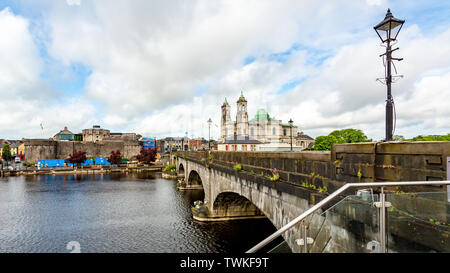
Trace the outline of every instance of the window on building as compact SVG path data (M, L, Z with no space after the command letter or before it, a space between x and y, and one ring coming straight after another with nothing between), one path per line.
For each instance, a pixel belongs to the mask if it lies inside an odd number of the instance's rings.
M287 135L287 131L285 127L283 130L283 135L286 136Z
M277 128L273 127L272 134L273 135L275 136L276 134L276 129Z

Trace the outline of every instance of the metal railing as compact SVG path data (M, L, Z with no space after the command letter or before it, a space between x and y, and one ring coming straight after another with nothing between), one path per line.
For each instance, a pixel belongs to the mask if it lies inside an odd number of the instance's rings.
M359 183L348 183L343 186L318 203L307 210L299 216L249 250L245 253L254 253L259 250L291 228L319 209L342 193L350 188L361 188L374 187L381 188L379 207L381 212L380 219L380 246L381 244L380 252L386 252L385 233L385 211L386 207L384 187L395 186L412 186L435 185L450 185L450 181L411 181L409 182L381 182ZM450 186L447 186L449 191L450 190Z

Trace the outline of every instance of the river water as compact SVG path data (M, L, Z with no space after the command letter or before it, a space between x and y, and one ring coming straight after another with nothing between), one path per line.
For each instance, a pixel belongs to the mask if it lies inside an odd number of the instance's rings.
M0 178L0 252L25 252L29 253L42 252L71 252L66 248L68 243L73 241L80 245L80 252L120 252L207 253L240 253L244 252L277 230L268 219L256 219L209 223L197 222L192 219L191 206L194 201L203 199L203 190L187 191L177 191L175 181L161 178L160 174L148 173L130 173L124 174L71 175L43 175Z

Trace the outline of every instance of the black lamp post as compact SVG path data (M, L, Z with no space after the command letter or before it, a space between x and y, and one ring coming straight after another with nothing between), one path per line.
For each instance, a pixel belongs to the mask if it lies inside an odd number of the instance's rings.
M210 143L211 143L210 139L211 141L210 136L210 129L212 122L211 118L209 118L208 123L209 131L208 146L209 150L211 150Z
M395 41L405 21L395 18L390 11L390 9L388 9L385 19L374 27L375 30L383 43L387 43L386 52L379 57L386 55L387 64L386 69L386 73L385 77L387 88L386 113L386 141L391 141L393 134L393 104L394 106L391 90L392 77L391 72L391 64L392 60L396 60L401 61L401 58L392 58L392 52L400 48L391 49L391 42Z
M293 151L293 147L292 132L292 127L293 123L292 119L289 120L290 128L290 139L291 137L290 146L290 150Z

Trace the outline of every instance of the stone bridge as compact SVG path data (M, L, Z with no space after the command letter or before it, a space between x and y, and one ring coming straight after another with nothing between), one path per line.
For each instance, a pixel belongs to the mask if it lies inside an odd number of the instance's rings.
M195 187L202 184L204 192L204 206L199 210L193 210L194 219L201 221L217 221L261 217L267 217L277 229L279 229L311 206L311 200L321 200L320 195L310 196L306 193L300 193L299 189L288 184L280 183L276 183L265 177L242 172L237 172L233 168L212 164L204 164L199 160L189 158L177 157L177 171L185 174L185 179L186 187ZM295 245L294 240L298 238L298 227L292 229L285 237L291 248Z
M197 187L201 185L204 191L204 205L199 209L193 211L194 219L202 221L214 221L238 219L253 217L267 217L277 229L282 227L345 183L371 181L407 181L446 180L446 157L450 155L450 143L418 143L402 142L400 143L375 143L335 145L331 152L193 152L179 152L171 155L171 161L176 165L178 174L184 174L184 187ZM309 236L313 237L315 243L309 248L315 252L343 252L347 251L362 252L366 245L357 243L355 238L367 237L365 241L375 238L377 224L369 214L363 222L354 211L352 215L345 216L355 218L348 222L337 219L326 219L318 214L307 219L304 224L307 228ZM285 240L293 252L300 252L301 248L294 241L300 238L301 225L299 224L283 235ZM280 177L279 181L272 181L269 177L273 168L277 168ZM412 237L412 234L404 234L400 231L390 236ZM430 191L444 191L443 187L432 187L423 190ZM239 172L233 168L238 163L243 167ZM448 250L449 244L448 238L443 248ZM410 190L403 186L401 190ZM355 194L354 190L346 194ZM333 205L329 204L324 210Z

